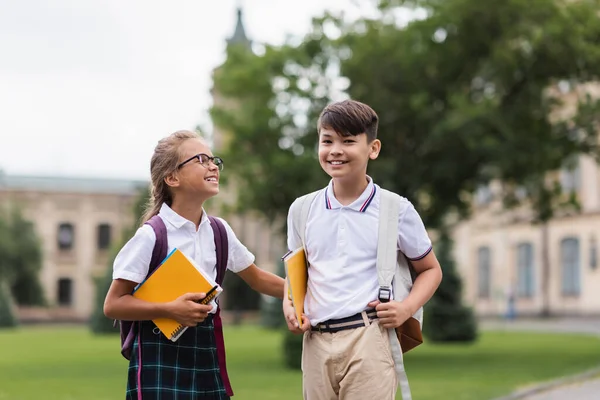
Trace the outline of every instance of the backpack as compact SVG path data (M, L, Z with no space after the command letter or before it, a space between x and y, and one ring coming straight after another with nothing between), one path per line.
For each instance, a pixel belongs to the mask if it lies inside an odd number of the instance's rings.
M228 258L228 239L226 230L222 222L217 218L208 215L209 221L214 234L214 239L216 250L216 259L217 273L216 282L222 286L227 266ZM153 273L167 256L168 246L168 241L166 227L161 217L155 215L145 223L151 226L155 233L156 239L154 246L147 276ZM228 396L233 396L233 393L226 369L226 359L222 326L222 321L220 317L220 307L218 307L213 319L219 369ZM137 333L138 325L136 321L119 321L121 342L121 353L126 360L130 360L134 340Z
M381 189L378 238L377 257L377 269L379 286L379 300L384 303L390 300L393 288L395 299L400 300L405 299L410 292L416 275L410 261L403 253L397 250L398 220L402 203L402 197L385 189ZM413 316L398 328L388 330L397 377L403 400L411 400L411 395L403 361L403 354L423 343L422 331L423 311L422 306ZM310 208L320 189L296 199L290 207L295 235L305 248L305 238L306 224Z

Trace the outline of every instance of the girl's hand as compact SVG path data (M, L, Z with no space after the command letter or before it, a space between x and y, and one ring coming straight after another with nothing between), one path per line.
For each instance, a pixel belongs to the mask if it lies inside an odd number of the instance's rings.
M293 333L300 334L304 332L309 330L311 325L307 317L303 313L302 318L302 325L299 325L297 319L295 310L292 303L289 299L285 298L283 301L283 311L286 322L289 330Z
M212 305L206 305L196 303L206 297L206 293L188 293L181 296L167 305L172 318L184 326L193 327L202 322L207 318L208 314L212 309Z

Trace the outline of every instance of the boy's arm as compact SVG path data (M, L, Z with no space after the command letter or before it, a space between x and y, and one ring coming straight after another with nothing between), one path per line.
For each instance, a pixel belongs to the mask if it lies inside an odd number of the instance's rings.
M431 298L441 283L442 277L442 272L441 267L432 249L427 256L420 260L411 261L413 267L417 275L409 295L402 303L407 307L411 316Z
M281 299L283 298L284 290L284 279L274 274L261 269L252 263L249 267L237 273L253 290L267 295Z
M432 249L423 259L411 262L417 275L409 295L402 301L392 301L385 303L381 303L377 300L369 303L369 307L376 308L380 323L385 328L397 328L414 315L419 308L423 306L433 295L437 289L442 279L442 271L439 263Z

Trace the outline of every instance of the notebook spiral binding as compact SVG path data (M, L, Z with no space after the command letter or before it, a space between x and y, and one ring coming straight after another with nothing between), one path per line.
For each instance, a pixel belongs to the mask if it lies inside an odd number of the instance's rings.
M213 300L213 299L220 293L215 290L214 290L210 293L204 298L198 301L197 302L197 303L202 304L206 304ZM183 330L187 328L187 327L183 325L179 325L176 329L171 332L170 337L173 338L180 334Z
M171 336L170 334L171 339L175 337L181 333L186 327L183 325L179 325L172 333L171 331Z

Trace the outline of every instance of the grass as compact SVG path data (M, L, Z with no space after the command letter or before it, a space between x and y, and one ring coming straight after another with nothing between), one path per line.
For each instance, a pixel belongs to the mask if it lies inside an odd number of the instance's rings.
M430 400L444 398L456 400L483 400L506 394L521 386L597 367L600 363L600 338L574 335L529 333L484 332L478 342L472 345L425 345L407 354L405 361L414 398L418 400ZM94 336L83 327L28 327L16 330L0 331L0 400L26 400L43 398L47 400L110 400L124 397L127 362L118 354L118 336ZM225 327L229 370L237 400L290 400L301 399L301 372L284 369L281 357L281 334L253 326Z

